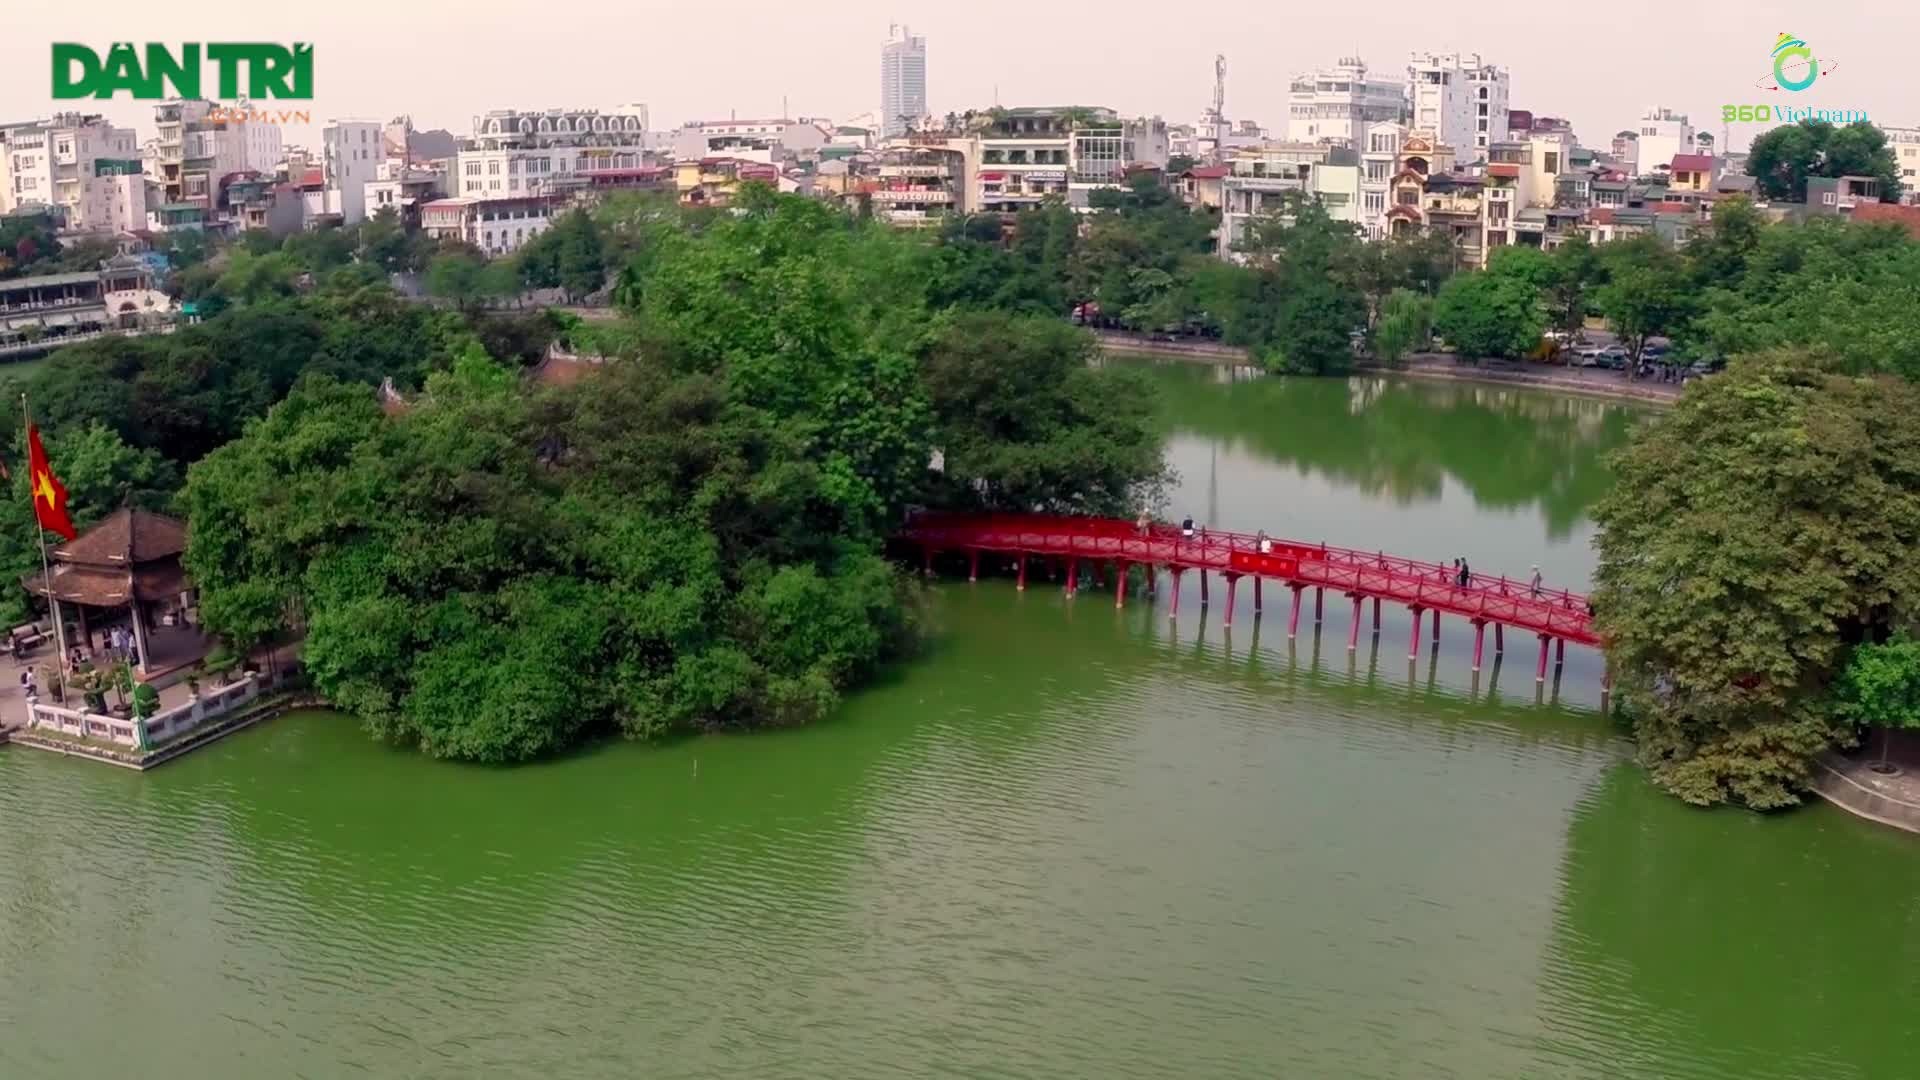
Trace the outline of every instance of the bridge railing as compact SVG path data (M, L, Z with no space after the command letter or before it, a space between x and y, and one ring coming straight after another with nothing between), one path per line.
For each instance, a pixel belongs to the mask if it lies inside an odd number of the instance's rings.
M1527 628L1584 641L1594 641L1587 595L1565 589L1533 591L1530 583L1474 573L1469 586L1459 586L1454 566L1387 554L1246 533L1196 529L1190 538L1179 527L1153 522L1144 529L1123 520L1052 515L920 513L911 518L902 537L936 548L972 548L1113 559L1268 576L1307 586L1330 588Z

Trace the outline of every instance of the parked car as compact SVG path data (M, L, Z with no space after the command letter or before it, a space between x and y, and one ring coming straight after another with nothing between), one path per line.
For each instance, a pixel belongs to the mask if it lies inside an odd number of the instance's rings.
M1624 370L1628 363L1629 355L1628 350L1617 344L1602 347L1598 352L1598 357L1602 365L1615 370Z
M1595 367L1604 366L1601 347L1589 345L1583 345L1572 350L1570 363L1574 366L1585 367Z

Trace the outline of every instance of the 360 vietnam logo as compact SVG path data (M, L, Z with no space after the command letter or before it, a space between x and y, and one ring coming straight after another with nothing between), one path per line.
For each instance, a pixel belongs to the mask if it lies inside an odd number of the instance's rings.
M1772 50L1772 68L1770 74L1762 77L1756 84L1756 88L1779 89L1795 92L1806 90L1813 85L1821 73L1820 64L1805 41L1783 32L1779 36ZM1838 66L1830 64L1828 70L1829 75Z
M1837 70L1837 64L1829 59L1823 65L1804 40L1783 32L1778 37L1771 51L1772 70L1755 82L1755 88L1799 92L1811 88L1823 75L1830 76ZM1797 108L1785 105L1751 104L1747 105L1723 105L1721 118L1726 122L1772 122L1785 123L1808 120L1818 120L1836 123L1865 122L1868 118L1866 110L1804 107Z

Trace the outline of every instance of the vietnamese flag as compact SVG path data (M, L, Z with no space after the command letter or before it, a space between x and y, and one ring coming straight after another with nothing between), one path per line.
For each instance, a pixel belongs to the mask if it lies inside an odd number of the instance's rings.
M76 539L76 533L67 510L67 491L51 470L37 427L28 426L30 491L38 524L44 529L56 532L69 541Z

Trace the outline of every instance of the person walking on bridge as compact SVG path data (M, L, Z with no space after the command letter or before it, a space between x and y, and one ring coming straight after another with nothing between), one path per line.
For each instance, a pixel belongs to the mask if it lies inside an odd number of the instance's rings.
M1183 536L1186 540L1190 540L1194 539L1195 533L1193 518L1189 515L1183 519L1181 527Z
M1272 554L1272 542L1263 529L1257 533L1257 549L1259 554L1264 555Z
M1463 589L1470 588L1472 577L1470 567L1464 558L1459 561L1458 585Z
M1533 599L1540 599L1542 591L1542 575L1538 566L1534 564L1531 568L1532 573L1531 577L1530 594Z
M1151 522L1147 510L1143 508L1139 514L1136 523L1136 530L1139 536L1144 537L1149 536Z

